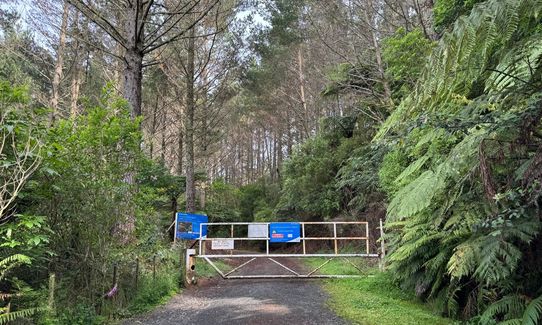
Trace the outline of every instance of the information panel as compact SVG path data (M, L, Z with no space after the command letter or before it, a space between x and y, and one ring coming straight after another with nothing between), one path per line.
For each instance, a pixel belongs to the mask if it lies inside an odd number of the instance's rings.
M176 238L181 239L190 240L194 240L199 239L200 235L199 233L200 229L200 223L208 223L208 217L204 215L184 213L179 211L176 216ZM202 229L202 237L207 237L207 226L203 224Z
M300 223L294 223L282 222L280 223L271 223L269 227L270 234L271 234L270 238L270 242L300 242Z
M215 240L210 241L212 242L211 249L214 250L233 250L234 248L234 240L232 239L219 239Z
M268 225L266 224L249 224L248 227L248 237L251 238L267 238L268 236Z

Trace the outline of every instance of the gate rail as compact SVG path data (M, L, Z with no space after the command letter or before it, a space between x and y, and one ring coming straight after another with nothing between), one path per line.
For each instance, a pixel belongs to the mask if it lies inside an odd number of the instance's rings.
M299 222L301 227L300 242L302 245L303 254L270 253L270 238L269 228L270 222L227 222L201 223L199 233L202 234L203 226L230 226L231 237L215 237L201 236L198 238L199 248L198 254L194 257L202 258L207 262L225 279L261 278L347 278L360 277L360 275L327 274L323 275L315 273L335 258L342 258L361 272L361 270L347 258L353 257L378 258L385 254L384 248L382 220L380 224L381 244L382 254L370 253L370 246L369 223L365 221L332 221L328 222ZM243 241L266 241L266 248L264 253L232 254L207 254L205 248L205 241L215 241L224 240ZM258 258L266 258L289 272L289 274L245 275L231 275L235 272L250 264ZM290 258L327 257L326 261L316 268L305 274L302 274L286 266L274 259L279 257L284 258ZM267 237L234 237L234 226L247 226L249 225L266 225L268 228ZM251 259L225 273L216 266L211 259L217 258L251 258ZM321 237L306 237L305 225L333 225L333 236ZM334 241L333 248L333 253L307 253L306 244L307 241L330 241ZM352 241L365 241L365 252L359 253L340 253L338 242L347 240ZM337 225L359 225L364 226L365 232L365 236L346 236L348 237L337 236Z

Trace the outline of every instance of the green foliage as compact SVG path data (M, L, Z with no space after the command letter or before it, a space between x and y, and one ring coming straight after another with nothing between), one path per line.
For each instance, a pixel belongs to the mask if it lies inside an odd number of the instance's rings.
M42 308L25 308L27 309L23 309L11 312L1 313L0 316L0 324L7 324L15 321L18 319L27 318L37 313L44 311L44 309ZM1 308L0 311L2 311L3 312Z
M393 80L394 95L399 99L405 97L413 89L423 70L427 61L426 59L430 54L434 46L434 42L426 38L422 31L418 29L408 32L401 28L396 31L394 35L385 39L383 43L383 51L382 56L388 67L385 71L392 82Z
M0 85L0 98L10 109L0 125L1 130L14 134L20 143L41 145L41 165L30 178L10 210L9 220L0 226L0 252L9 258L2 261L2 287L11 290L1 299L10 299L11 314L2 314L2 319L11 319L16 316L28 317L42 310L49 293L42 287L48 278L48 272L54 272L59 280L54 295L54 309L39 315L44 323L87 324L104 322L103 315L117 317L137 292L134 287L133 260L158 253L166 242L164 230L169 226L171 200L176 200L184 183L184 178L171 176L164 167L146 159L140 149L141 135L138 120L132 121L125 102L112 95L111 88L104 89L98 106L86 110L86 114L70 120L62 120L45 132L42 110L31 109L32 104L24 87L15 88L2 81ZM110 289L110 278L114 264L119 265L119 294L121 298L110 303L101 297ZM166 272L169 278L166 282L169 289L177 286L177 269L171 268ZM11 164L5 163L1 173L7 177L14 174L5 172ZM165 295L162 285L153 298ZM125 226L132 222L136 229L126 231ZM8 161L16 155L2 155L2 159ZM24 272L31 267L34 272ZM167 211L163 217L159 211Z
M369 89L376 87L376 84L371 77L371 71L369 67L361 66L355 66L349 63L342 63L339 64L327 73L327 79L329 80L321 94L324 97L336 96L340 94L349 92L356 88Z
M447 28L455 22L460 15L468 14L473 7L477 3L485 1L483 0L435 0L434 15L435 26L437 30L441 31Z
M176 293L178 292L178 281L177 274L171 270L166 270L168 271L156 275L156 278L153 279L151 275L143 277L139 288L129 308L130 311L134 313L141 313L150 310L157 305L163 303Z
M5 81L0 81L0 220L0 283L0 325L22 318L26 318L44 309L42 308L31 308L20 306L16 301L31 292L26 284L16 271L26 270L44 251L43 247L49 240L43 217L16 214L15 206L22 196L21 191L40 164L41 135L42 131L37 122L38 114L33 114L29 108L29 99L26 87L15 87Z
M226 183L222 180L217 180L212 183L208 191L208 199L206 203L206 212L212 222L229 222L242 221L240 218L241 216L239 211L240 207L240 193L239 189L232 185Z
M101 317L97 315L95 309L91 306L83 304L78 304L72 308L65 309L53 320L47 320L43 322L47 324L47 323L63 325L73 324L80 325L98 325L107 323L105 317Z
M249 221L253 220L257 221L272 220L273 213L273 209L276 205L279 199L280 193L279 185L265 178L263 178L254 183L245 185L239 188L240 194L240 216L242 221Z
M349 156L355 144L354 139L342 137L342 129L336 134L337 129L332 128L330 133L325 133L310 139L297 148L293 155L284 163L283 172L283 183L282 194L277 207L277 215L288 218L293 214L297 215L303 219L319 219L331 217L339 211L340 194L337 190L336 176L342 164Z
M489 0L473 7L474 2L450 1L437 2L436 15L445 14L453 18L455 8L473 8L469 15L458 18L450 32L443 35L412 94L405 98L380 129L375 141L390 148L383 161L379 174L382 186L391 197L386 224L389 247L389 267L396 280L422 298L432 300L442 311L454 316L472 317L491 305L483 318L492 321L520 319L526 302L518 303L514 296L532 297L540 294L539 270L534 265L540 264L540 257L534 252L539 250L541 225L538 209L538 173L533 173L534 168L539 168L537 150L541 141L534 135L540 131L540 90L542 53L538 44L540 38L538 25L542 11L542 3L536 0L504 1ZM537 317L537 307L532 307L527 317Z

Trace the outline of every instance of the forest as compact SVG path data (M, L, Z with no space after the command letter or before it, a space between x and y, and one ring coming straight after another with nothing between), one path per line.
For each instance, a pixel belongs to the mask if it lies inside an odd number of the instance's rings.
M386 269L395 286L431 306L435 313L465 324L542 324L542 95L542 0L0 0L0 324L103 324L149 310L179 290L179 250L172 242L172 223L178 211L205 213L211 221L298 221L360 220L375 223L385 219Z

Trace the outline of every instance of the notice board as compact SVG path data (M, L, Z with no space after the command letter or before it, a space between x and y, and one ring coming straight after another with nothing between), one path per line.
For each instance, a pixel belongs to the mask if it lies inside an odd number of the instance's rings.
M182 212L178 212L176 216L176 238L179 239L191 240L195 240L200 238L200 223L208 223L208 217L204 215L186 213ZM202 237L207 237L207 226L203 224L202 229Z

